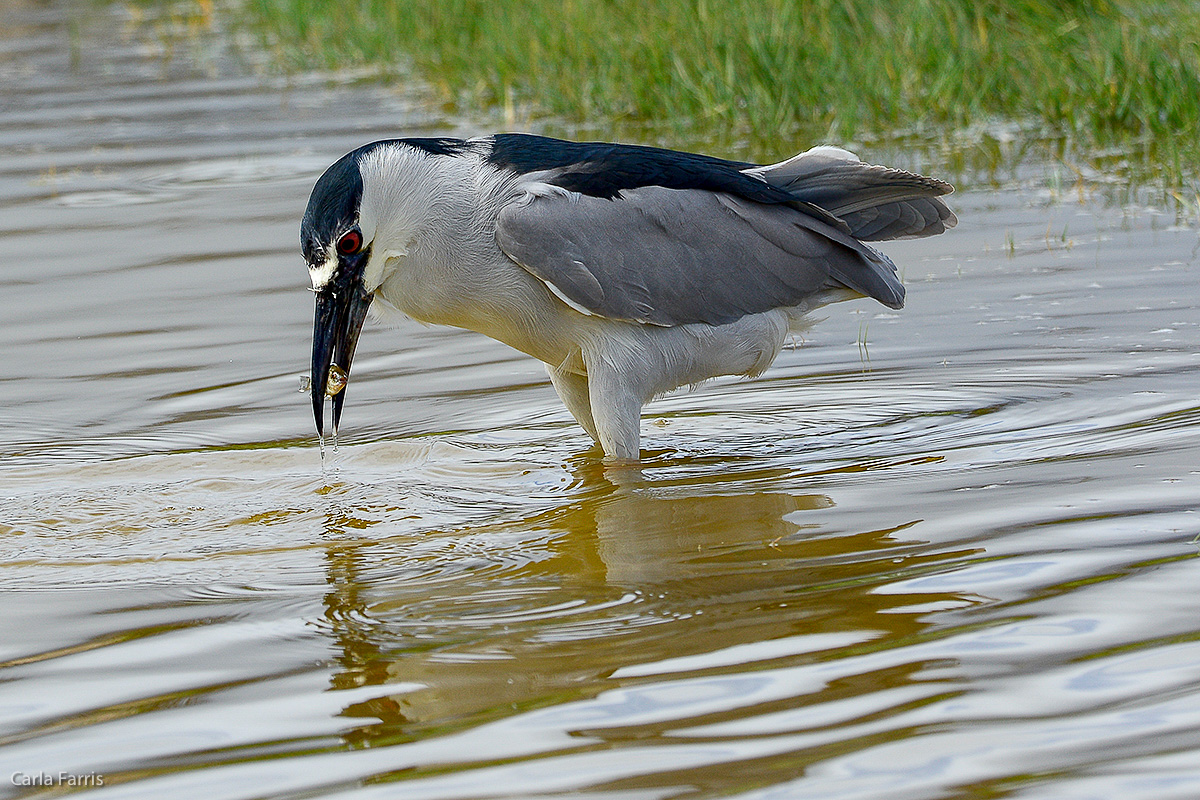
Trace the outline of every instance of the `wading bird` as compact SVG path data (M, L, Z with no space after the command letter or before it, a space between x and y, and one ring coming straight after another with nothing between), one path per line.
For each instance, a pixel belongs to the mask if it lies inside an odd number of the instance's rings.
M655 396L720 375L758 375L772 363L791 331L803 329L807 313L828 303L867 295L892 309L902 307L905 293L893 262L864 242L938 234L957 221L940 197L953 191L944 181L866 163L839 147L819 146L780 163L763 166L644 146L571 142L524 134L499 134L475 139L413 138L372 142L345 155L318 178L301 225L301 244L316 297L311 386L316 428L322 437L324 400L330 390L335 435L345 395L340 385L348 373L368 308L480 332L541 360L565 405L611 461L638 459L641 407Z

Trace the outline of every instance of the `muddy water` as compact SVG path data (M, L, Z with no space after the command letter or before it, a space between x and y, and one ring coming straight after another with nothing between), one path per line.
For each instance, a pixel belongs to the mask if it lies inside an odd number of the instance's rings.
M74 19L67 4L6 5L0 32L0 250L4 251L0 320L0 796L96 791L109 798L482 797L1189 798L1200 796L1200 514L1200 275L1196 230L1150 208L1114 208L1022 184L956 196L961 225L950 236L889 247L909 283L909 307L896 314L866 303L841 305L759 381L722 381L659 401L645 415L646 466L639 472L605 472L534 363L476 335L421 326L367 327L349 390L342 445L323 473L298 376L306 366L312 306L296 245L298 219L314 176L333 158L365 140L399 134L468 133L420 112L405 95L302 78L272 83L228 63L223 51L166 60L145 32L131 36L120 7Z

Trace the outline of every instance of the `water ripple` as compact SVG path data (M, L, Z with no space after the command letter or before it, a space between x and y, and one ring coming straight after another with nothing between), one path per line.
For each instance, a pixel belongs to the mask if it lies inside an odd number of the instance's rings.
M1016 190L955 194L961 224L949 236L887 245L910 287L903 313L844 303L756 381L722 380L651 403L644 419L645 460L639 469L608 469L553 394L541 366L481 336L409 324L368 326L360 343L338 448L322 461L296 377L307 362L312 309L295 231L311 181L331 159L371 138L462 132L415 108L402 87L354 88L323 75L281 80L247 73L218 46L212 60L164 59L119 5L84 10L56 2L6 9L0 36L0 73L15 78L0 125L0 183L6 265L4 370L0 370L0 738L6 765L45 782L14 785L15 796L57 796L101 776L106 798L511 797L975 798L1190 798L1200 795L1200 633L1194 607L1200 522L1200 333L1195 232L1143 210L1054 202Z

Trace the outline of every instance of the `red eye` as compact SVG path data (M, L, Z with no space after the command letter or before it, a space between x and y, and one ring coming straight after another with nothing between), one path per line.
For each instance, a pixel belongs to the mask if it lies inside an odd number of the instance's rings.
M352 229L343 235L338 241L336 246L339 253L343 255L351 255L357 253L360 249L362 245L362 234L356 229Z

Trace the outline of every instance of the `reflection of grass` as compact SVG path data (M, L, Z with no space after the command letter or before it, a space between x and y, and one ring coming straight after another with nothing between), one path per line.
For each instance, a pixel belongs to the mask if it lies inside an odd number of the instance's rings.
M864 370L868 369L870 365L869 344L868 337L868 322L860 317L859 330L857 341L860 357L860 361L863 365Z
M319 0L246 0L242 8L281 62L292 67L411 64L445 101L459 109L498 108L510 103L568 121L603 120L601 127L652 120L661 135L714 141L723 147L766 157L782 155L798 140L849 140L902 130L915 134L986 127L1005 122L1048 127L1091 150L1135 144L1177 181L1195 168L1200 126L1200 6L1190 0L898 0L890 4L866 0L619 0L362 0L332 4Z

